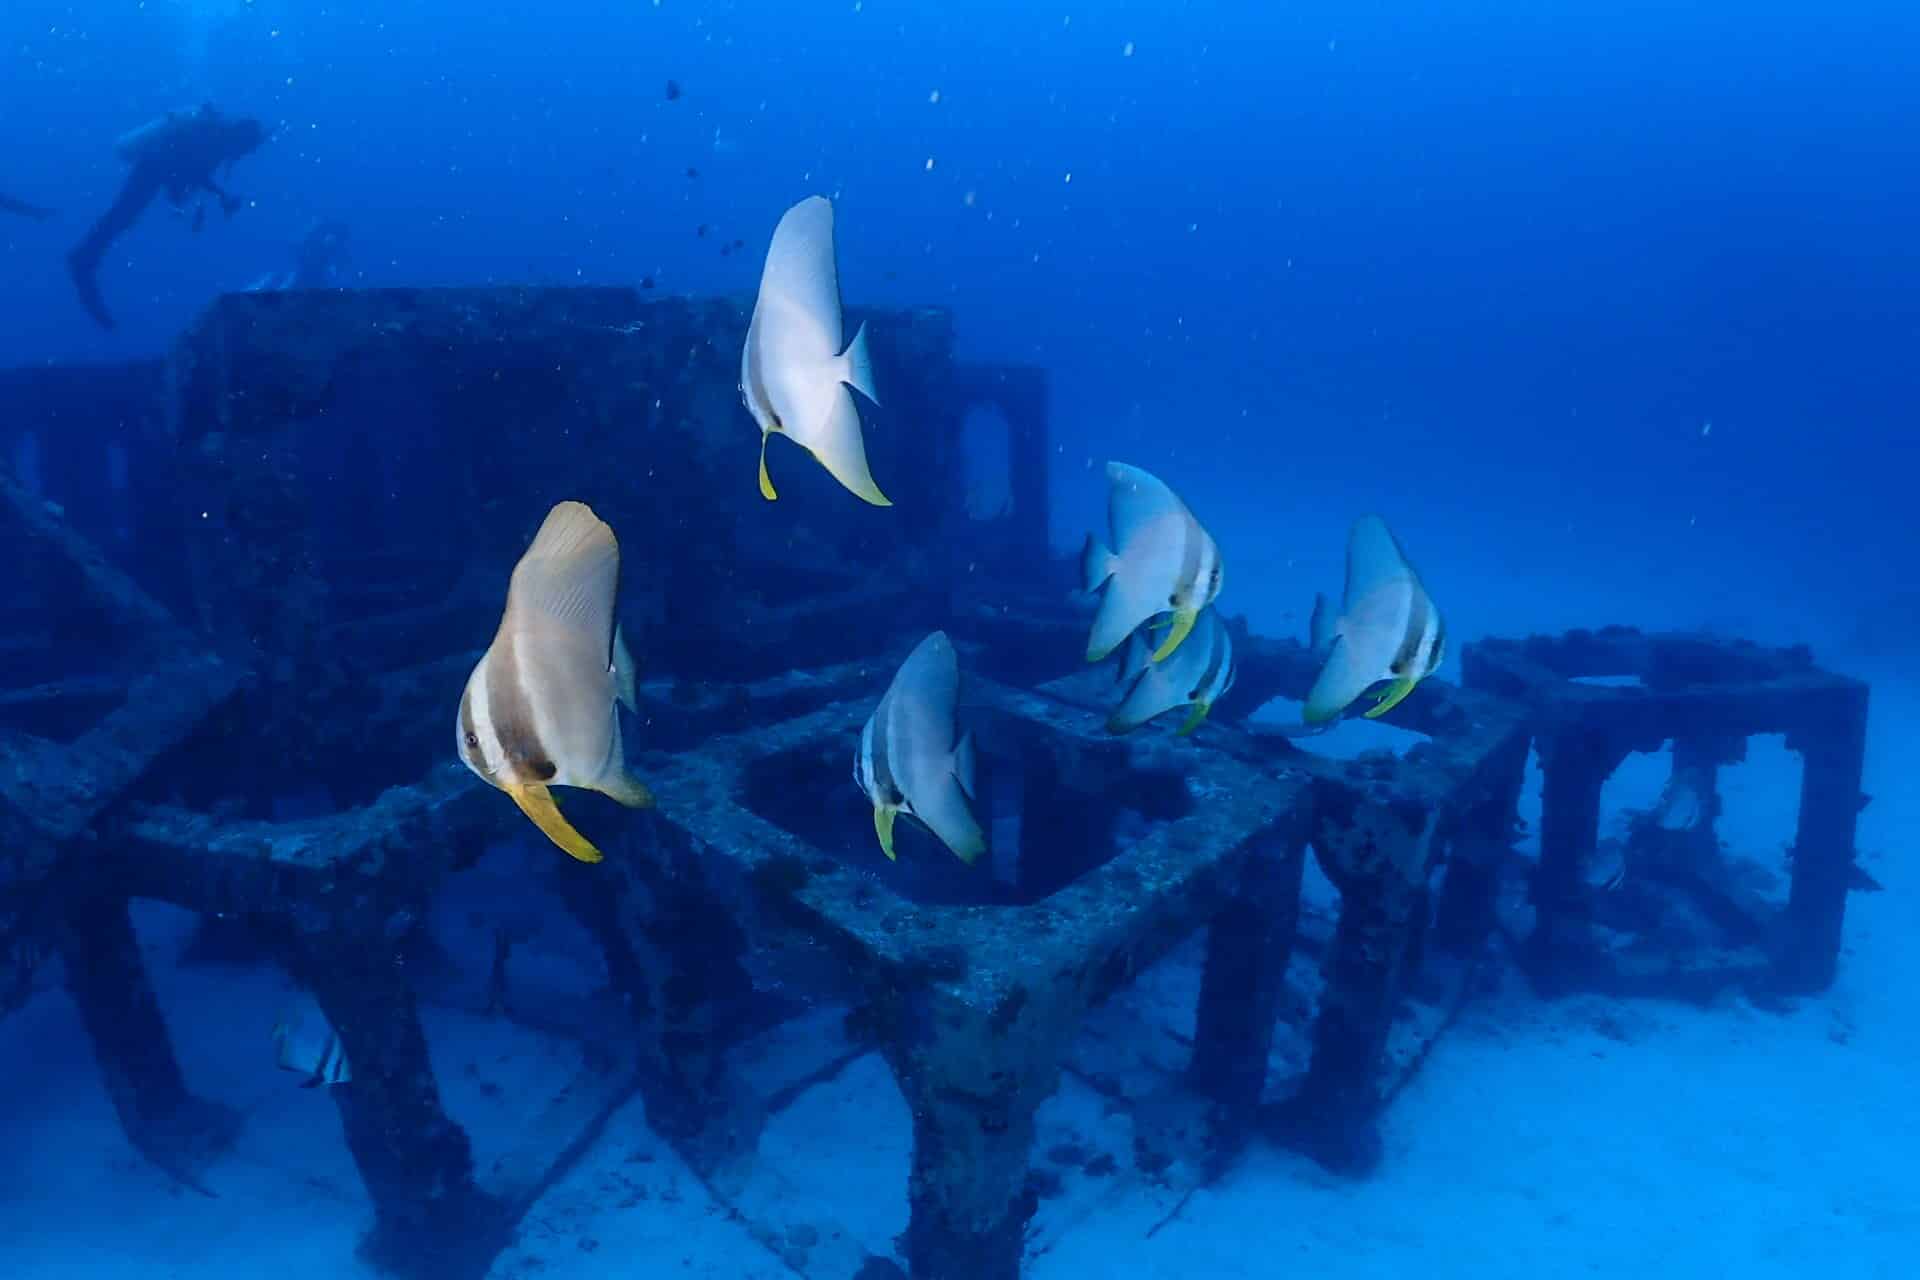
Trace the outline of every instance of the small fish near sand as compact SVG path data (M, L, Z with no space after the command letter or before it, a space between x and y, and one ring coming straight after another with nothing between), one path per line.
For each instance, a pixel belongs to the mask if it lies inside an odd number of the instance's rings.
M1090 533L1081 556L1085 590L1103 592L1086 651L1087 662L1102 661L1148 620L1170 611L1174 617L1167 635L1150 657L1160 663L1177 650L1192 630L1200 612L1217 598L1223 582L1223 566L1217 543L1179 497L1162 480L1139 468L1113 461L1108 462L1110 546Z
M302 1088L341 1085L351 1081L352 1073L341 1039L311 996L302 996L291 1003L274 1026L272 1033L277 1067L303 1075Z
M1325 661L1305 704L1303 717L1308 725L1321 725L1338 718L1347 707L1376 683L1392 681L1365 716L1375 719L1393 708L1440 665L1444 655L1445 627L1440 614L1394 536L1380 517L1367 515L1354 522L1349 537L1345 588L1341 613L1335 618L1325 597L1317 596L1311 623L1311 644Z
M494 640L469 677L456 718L457 745L463 762L486 782L505 791L553 843L580 862L600 862L604 854L563 818L548 788L570 786L598 791L631 808L653 804L649 790L626 770L616 706L635 710L634 665L614 620L620 555L612 529L584 504L570 501L555 505L513 571L504 612Z
M1106 723L1108 733L1126 733L1177 707L1189 707L1189 715L1177 734L1185 737L1196 730L1215 704L1232 686L1237 675L1228 627L1213 608L1203 609L1187 643L1162 662L1153 661L1145 632L1134 632L1123 651L1120 679L1127 692Z
M975 755L971 734L960 733L957 718L959 679L957 655L945 632L934 632L921 642L900 667L876 709L863 728L855 758L854 778L873 805L875 830L887 859L895 860L893 828L900 812L916 819L965 863L972 864L986 847L985 835L974 813Z
M814 195L789 209L774 230L742 356L740 393L762 434L758 482L764 499L777 499L767 464L768 440L781 434L808 451L845 488L871 505L891 506L869 471L854 390L878 405L864 323L843 349L843 322L835 259L833 206L826 198Z

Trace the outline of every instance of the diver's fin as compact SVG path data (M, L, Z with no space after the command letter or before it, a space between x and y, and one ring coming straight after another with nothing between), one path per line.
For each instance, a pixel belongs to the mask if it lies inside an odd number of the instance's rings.
M111 330L116 328L115 321L106 306L98 287L96 278L97 260L89 258L76 251L68 255L68 268L81 304L91 317L104 329Z
M548 788L539 784L514 784L506 788L509 795L528 818L562 850L579 861L593 863L602 861L604 855L589 841L570 825L560 812Z

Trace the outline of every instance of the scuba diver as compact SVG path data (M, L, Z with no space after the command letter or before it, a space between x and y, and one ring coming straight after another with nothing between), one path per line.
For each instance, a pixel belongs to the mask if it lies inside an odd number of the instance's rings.
M53 215L51 210L17 200L0 193L0 211L43 221Z
M98 290L96 275L99 263L112 242L136 223L156 195L164 193L176 212L184 215L189 198L204 192L217 197L229 218L243 203L217 185L215 175L258 148L268 137L264 124L254 118L225 116L209 103L196 110L175 110L122 137L115 150L131 167L117 197L68 255L69 269L82 305L103 328L112 329L115 324ZM197 232L204 223L204 204L194 209L192 227Z
M248 292L336 288L345 269L349 236L347 225L339 219L321 219L314 223L293 251L294 267L285 271L269 273L248 286Z

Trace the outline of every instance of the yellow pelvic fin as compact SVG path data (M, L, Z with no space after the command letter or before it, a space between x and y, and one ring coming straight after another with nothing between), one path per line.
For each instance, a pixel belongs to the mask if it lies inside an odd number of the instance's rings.
M521 784L506 787L508 793L526 816L561 849L572 857L583 862L594 863L602 861L604 854L570 825L560 812L548 788L539 784Z
M877 805L874 808L874 824L881 848L890 861L897 860L893 843L893 832L897 810L891 806Z
M1190 609L1178 609L1173 614L1171 630L1158 649L1153 652L1151 660L1157 663L1162 661L1178 648L1192 630L1197 619L1197 611Z
M1200 725L1209 713L1211 704L1203 701L1194 703L1187 719L1181 728L1177 732L1177 736L1187 736L1193 733Z
M1394 682L1378 699L1375 707L1363 713L1366 718L1377 718L1394 708L1414 689L1418 681L1411 678L1402 677Z
M628 808L650 808L655 806L654 796L642 782L628 773L619 772L601 782L596 789Z
M763 432L758 475L760 492L765 499L769 501L777 500L777 494L772 484L766 462L766 450L769 433Z

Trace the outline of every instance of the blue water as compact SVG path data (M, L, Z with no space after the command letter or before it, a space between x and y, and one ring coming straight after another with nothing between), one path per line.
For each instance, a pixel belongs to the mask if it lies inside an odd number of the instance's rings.
M1182 450L1181 477L1275 543L1269 504L1391 507L1442 563L1476 543L1534 561L1529 572L1599 574L1688 621L1744 615L1793 582L1800 615L1856 611L1873 587L1911 572L1911 524L1898 518L1912 464L1920 258L1910 227L1920 202L1920 15L1898 2L1805 6L1247 5L943 6L889 3L555 3L498 15L433 5L169 2L103 7L24 0L8 7L0 132L5 186L62 212L52 225L0 223L0 349L17 361L112 357L159 349L212 294L283 267L290 243L317 217L347 217L364 283L656 281L670 292L750 291L769 226L799 194L823 190L841 201L844 289L859 302L952 305L967 352L1041 362L1054 371L1064 458L1120 452L1148 466ZM103 339L75 308L57 256L119 179L111 140L164 108L205 99L266 117L280 136L234 176L252 207L197 239L156 213L119 246L108 269L123 329Z
M0 216L0 366L118 360L160 354L214 296L289 266L291 245L319 218L351 225L346 285L635 284L646 277L664 294L752 293L772 224L808 193L836 200L842 292L854 306L949 306L967 358L1041 364L1052 374L1054 541L1064 551L1100 518L1106 458L1146 465L1174 483L1226 548L1232 603L1265 630L1300 635L1313 591L1337 589L1346 524L1371 509L1392 522L1465 638L1615 622L1699 626L1893 660L1920 656L1920 538L1911 493L1920 451L1920 6L1900 0L1781 3L1345 3L804 0L558 0L507 6L361 0L9 0L0 16L0 193L57 210L46 223ZM157 207L110 252L101 279L121 325L105 334L78 307L61 256L117 188L116 137L166 109L204 101L264 118L277 134L231 174L246 207L196 234Z

